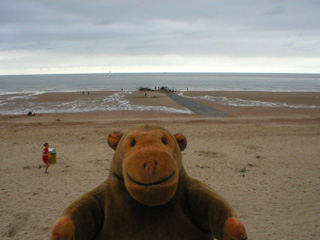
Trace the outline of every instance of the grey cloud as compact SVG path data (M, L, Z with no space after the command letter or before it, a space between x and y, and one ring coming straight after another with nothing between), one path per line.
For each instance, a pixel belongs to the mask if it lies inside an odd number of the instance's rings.
M283 14L285 12L285 8L282 6L277 6L273 7L269 9L266 11L266 15L274 16Z
M81 1L38 1L23 0L18 1L0 1L0 51L20 50L41 50L74 54L127 54L134 55L145 54L212 55L217 55L237 57L246 56L301 56L301 49L308 49L308 45L314 47L319 45L320 18L318 13L319 5L313 1L269 1L265 0L261 1L208 1L179 1L175 0L167 1ZM306 51L307 56L317 56L320 52L319 48L312 51Z

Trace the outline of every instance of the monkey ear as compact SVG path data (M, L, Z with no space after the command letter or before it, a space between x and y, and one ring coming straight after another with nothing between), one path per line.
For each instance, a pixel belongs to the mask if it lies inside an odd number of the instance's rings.
M112 149L116 150L118 144L120 140L123 135L124 134L118 131L114 131L110 133L107 140L108 144Z
M174 136L177 141L181 151L182 151L186 148L187 144L187 140L185 136L182 134L178 133L174 135Z

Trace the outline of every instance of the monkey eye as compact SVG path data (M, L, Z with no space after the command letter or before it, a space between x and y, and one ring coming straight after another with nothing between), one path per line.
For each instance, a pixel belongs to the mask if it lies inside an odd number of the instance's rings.
M134 139L132 139L130 145L131 143L131 145L133 148L136 144L136 140Z
M167 145L168 143L166 139L164 138L162 138L162 141L164 145Z

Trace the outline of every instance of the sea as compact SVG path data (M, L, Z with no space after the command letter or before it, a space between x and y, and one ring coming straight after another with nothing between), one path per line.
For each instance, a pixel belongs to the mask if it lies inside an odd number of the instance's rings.
M320 92L320 74L262 73L105 73L101 74L59 74L37 75L0 75L0 115L15 114L24 114L27 107L41 113L78 112L97 111L128 110L132 109L153 110L150 106L128 106L122 109L125 105L123 96L118 91L128 92L135 91L140 87L144 87L154 89L164 86L181 92L188 91L255 91L278 92ZM88 103L84 104L77 102L73 103L61 103L61 106L70 106L66 108L62 107L55 107L51 104L45 104L41 106L37 106L35 102L27 101L43 94L50 92L81 92L84 91L114 91L115 93L112 97L113 102L119 102L118 106L116 105L106 109L106 103L109 99L105 99L99 103L95 102L95 106L89 107ZM231 99L224 99L225 104L234 104L237 102L243 106L258 105L270 107L270 103L261 103ZM23 106L15 106L17 98L29 104ZM177 112L173 109L167 109L157 108L161 111ZM304 106L287 106L290 107L306 107Z

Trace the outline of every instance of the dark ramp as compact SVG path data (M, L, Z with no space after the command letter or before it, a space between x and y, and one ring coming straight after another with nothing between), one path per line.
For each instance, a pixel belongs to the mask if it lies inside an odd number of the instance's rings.
M201 115L216 117L224 117L228 115L228 114L225 113L218 110L202 104L194 101L185 97L180 96L172 93L168 93L167 96L171 98L173 100L177 102L181 105L185 107L195 113Z

